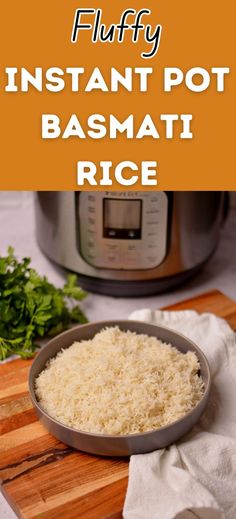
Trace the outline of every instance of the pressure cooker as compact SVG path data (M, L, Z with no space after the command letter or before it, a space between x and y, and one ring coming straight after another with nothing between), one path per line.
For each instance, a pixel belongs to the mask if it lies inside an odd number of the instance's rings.
M117 296L141 296L153 294L168 290L186 281L200 270L214 252L219 242L221 227L227 210L227 195L221 192L187 192L135 191L116 192L85 191L81 192L37 192L35 196L36 224L37 239L41 248L48 257L62 267L78 273L80 286L90 291Z

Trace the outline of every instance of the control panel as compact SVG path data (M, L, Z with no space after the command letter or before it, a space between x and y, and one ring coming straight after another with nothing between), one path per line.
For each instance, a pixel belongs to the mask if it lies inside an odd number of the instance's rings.
M77 210L77 227L79 252L85 261L94 267L106 269L139 270L156 268L165 258L167 243L167 230L168 200L167 195L163 192L81 192L78 199Z

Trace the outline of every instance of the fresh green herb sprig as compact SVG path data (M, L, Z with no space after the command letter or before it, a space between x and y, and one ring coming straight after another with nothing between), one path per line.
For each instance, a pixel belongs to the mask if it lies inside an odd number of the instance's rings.
M28 358L32 356L37 346L35 339L51 336L61 332L73 323L86 323L87 319L78 305L73 306L70 300L81 301L87 294L77 284L77 276L72 274L68 276L66 284L61 288L57 288L47 280L46 276L42 277L30 266L30 257L19 260L15 257L13 248L9 246L7 257L0 257L0 361L13 354L17 354L24 358Z

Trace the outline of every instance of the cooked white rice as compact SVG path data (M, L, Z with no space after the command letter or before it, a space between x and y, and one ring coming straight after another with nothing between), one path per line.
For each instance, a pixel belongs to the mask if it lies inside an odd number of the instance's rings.
M146 335L120 331L118 327L102 329L92 340L76 342L69 348L59 352L57 356L49 361L46 367L36 379L36 395L42 407L51 416L64 424L83 431L116 435L136 433L156 429L176 421L194 408L203 395L204 387L203 381L198 374L199 362L195 353L190 351L185 354L155 338Z

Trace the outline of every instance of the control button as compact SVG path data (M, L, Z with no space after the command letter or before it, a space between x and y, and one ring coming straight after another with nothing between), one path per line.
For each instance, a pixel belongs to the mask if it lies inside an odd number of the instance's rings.
M88 211L91 215L91 213L95 213L95 207L91 206L88 207Z
M140 259L137 265L137 257L133 257L127 256L126 260L125 261L125 268L132 267L132 269L138 270L136 269L140 268Z
M118 265L120 261L119 255L117 254L108 254L106 258L106 265L109 266L118 266Z
M129 239L130 238L134 238L135 236L135 231L131 230L128 232Z
M156 244L149 243L151 244L148 244L147 248L150 249L154 249L158 250L158 248Z
M157 256L147 256L147 258L148 262L152 264L156 264L156 263L158 260Z
M130 251L132 252L127 252L127 258L132 258L136 260L137 258L137 252L135 251Z
M129 251L126 253L125 260L125 264L126 262L127 266L131 266L136 269L140 266L140 260L141 260L140 256L137 255L137 251L133 250L134 251Z
M132 245L128 245L128 251L137 251L137 248L135 244L130 244Z
M96 259L98 262L98 259L95 254L89 253L87 255L87 259L92 261Z
M109 229L108 232L108 236L111 237L116 237L116 231L112 229Z
M105 267L106 266L111 267L113 266L118 267L120 263L120 253L118 248L114 249L113 250L107 247L106 246L103 257Z
M109 243L105 245L105 249L106 249L108 253L112 251L112 252L120 250L119 249L119 248L117 244Z

